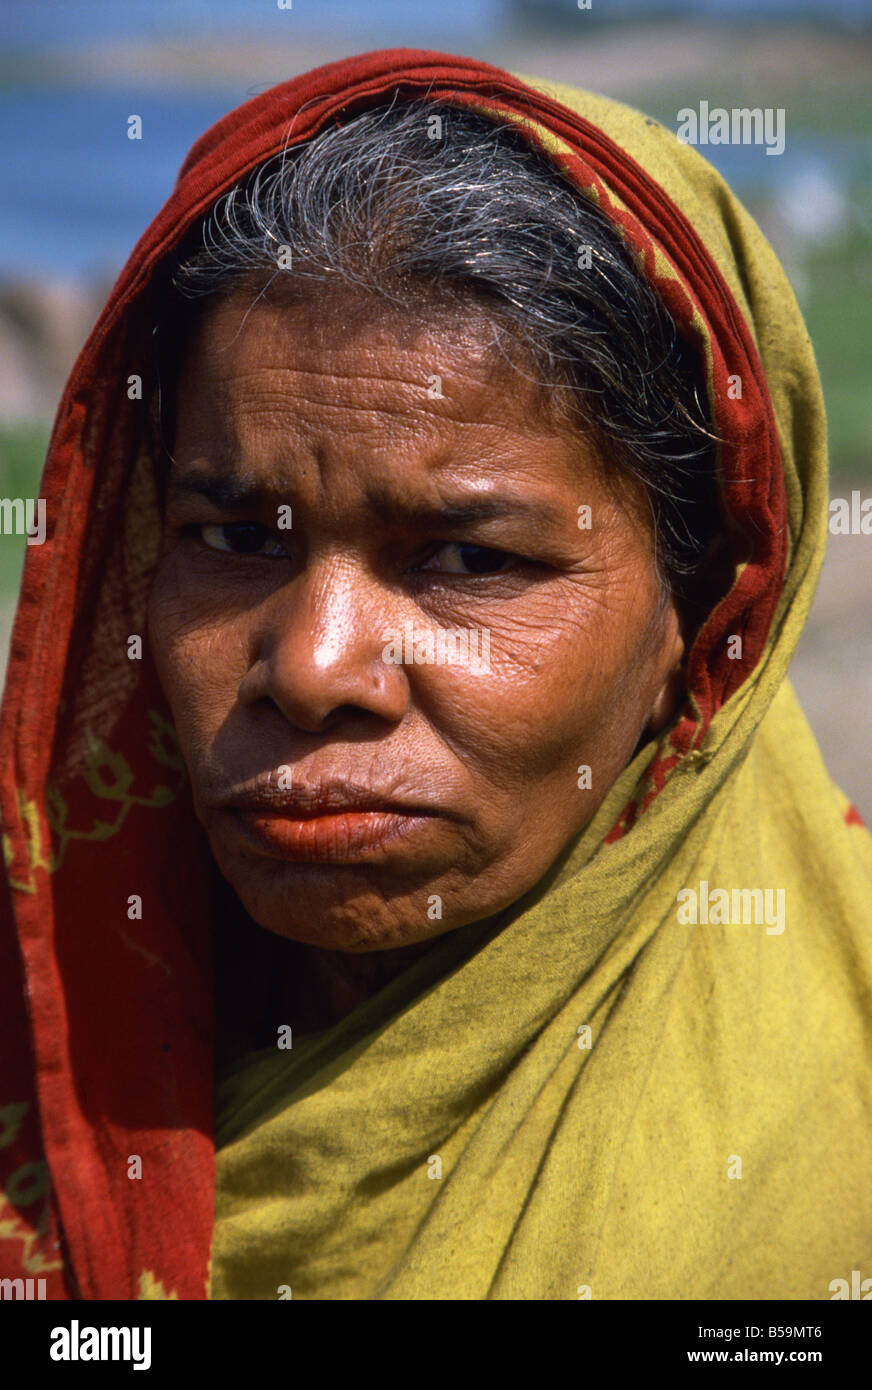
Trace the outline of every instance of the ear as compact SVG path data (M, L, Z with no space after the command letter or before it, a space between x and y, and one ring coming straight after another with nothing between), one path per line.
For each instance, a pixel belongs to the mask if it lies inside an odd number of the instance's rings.
M678 615L673 605L670 610L668 627L665 639L663 660L664 678L650 710L643 737L657 736L670 722L680 706L684 694L685 682L684 660L685 644Z

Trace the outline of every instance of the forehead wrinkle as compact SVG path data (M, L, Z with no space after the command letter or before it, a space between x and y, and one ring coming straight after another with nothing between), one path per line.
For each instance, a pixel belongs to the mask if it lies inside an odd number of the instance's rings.
M220 393L225 401L229 395L236 413L252 418L279 412L290 403L304 403L320 411L343 412L358 419L364 415L431 424L436 427L443 422L462 427L473 426L507 431L506 418L482 419L480 413L484 391L459 398L448 395L438 398L426 397L426 386L418 382L408 384L408 396L404 399L373 399L377 392L361 393L361 398L355 398L353 393L337 397L337 392L325 390L323 395L294 388L294 384L287 380L280 386L254 393L231 391ZM535 424L528 426L520 419L513 423L515 433L538 433ZM486 400L493 398L487 393Z
M230 421L233 427L233 434L228 430L224 412L216 411L210 418L220 417L217 424L224 453L238 451L240 427L248 424L260 428L263 421L272 422L275 428L266 432L287 436L290 428L295 439L302 440L306 435L320 432L321 422L299 414L286 426L280 418L287 405L305 403L330 416L341 426L343 416L360 428L370 424L374 434L403 426L408 434L426 438L449 426L453 431L497 436L505 440L542 439L560 432L553 424L531 411L528 415L507 420L504 412L501 418L487 419L472 413L470 406L476 404L447 398L426 402L420 398L421 388L416 388L417 398L405 404L385 402L375 404L363 401L321 399L290 391L278 391L267 396L241 396L234 399L234 409Z
M277 404L305 401L328 413L344 411L357 422L369 414L399 422L403 417L505 430L505 362L472 336L463 345L444 336L435 325L416 333L414 346L399 349L393 334L376 333L374 340L363 335L366 352L360 353L361 332L353 333L351 347L323 340L323 324L315 323L315 353L327 353L323 370L298 360L305 351L305 336L282 316L275 325L275 333L261 333L254 347L261 360L250 361L251 341L228 362L225 345L220 351L214 339L201 341L201 365L206 366L219 399L246 409L246 390L265 378L282 378L268 389L253 393ZM551 415L526 375L511 385L515 433L537 432ZM433 374L442 377L442 397L426 396ZM386 403L383 396L392 392L400 399ZM342 370L353 354L353 371ZM337 391L345 391L345 400L336 401ZM236 346L242 348L242 340L234 339ZM265 352L274 359L262 361ZM492 411L496 418L484 419Z
M392 495L400 499L414 480L408 476L420 470L419 484L429 495L421 501L432 508L467 505L500 490L498 480L507 476L540 486L548 481L550 452L546 447L552 434L531 421L526 428L507 429L505 423L470 420L442 422L425 412L380 415L369 411L371 429L357 416L354 433L328 428L297 419L285 425L275 411L255 408L234 415L232 436L221 420L214 439L196 438L183 469L199 464L205 476L225 482L227 491L249 482L251 492L284 492L298 480L301 467L307 474L313 464L322 490L336 485L352 451L359 469L373 478L370 488L380 489L378 505L390 510ZM540 448L522 447L532 439ZM577 449L583 442L580 437L573 441ZM579 463L586 451L579 449ZM218 412L209 417L215 424ZM260 415L268 424L263 429Z
M343 409L356 412L367 411L395 416L417 413L434 420L449 419L460 424L472 423L468 418L471 409L479 417L484 405L502 397L505 380L485 361L444 362L438 352L420 357L420 371L414 375L389 371L390 350L377 370L345 372L332 356L321 370L296 364L292 354L273 362L235 363L230 371L212 373L212 383L223 401L229 397L243 408L251 398L242 387L254 385L258 400L279 405L286 400L304 400L320 408ZM426 394L433 376L438 374L443 385L443 395L434 398ZM503 415L491 422L476 418L475 423L504 427ZM258 381L281 378L266 388L257 389ZM526 413L537 414L532 398L526 404ZM303 389L309 383L323 383L323 390ZM382 398L392 392L400 398L392 404ZM343 399L336 401L337 389L346 391ZM512 392L519 406L521 392ZM361 403L354 399L356 392L363 398Z

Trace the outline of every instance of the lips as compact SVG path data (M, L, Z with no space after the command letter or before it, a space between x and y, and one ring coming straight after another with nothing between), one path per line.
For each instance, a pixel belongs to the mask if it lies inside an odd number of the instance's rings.
M300 820L346 812L383 812L437 814L439 809L425 798L415 799L397 798L388 791L382 791L345 781L322 782L317 784L295 784L291 789L284 789L271 780L259 779L230 793L220 801L220 805L232 806L236 809L276 813Z
M235 826L254 848L268 857L304 862L354 863L388 854L402 841L433 828L444 811L425 801L408 801L344 781L281 788L272 781L263 779L228 795L221 807L230 813Z
M428 826L433 817L401 815L374 811L346 812L297 820L280 814L240 810L238 817L250 834L270 856L302 862L350 863L377 856L388 849L392 843Z

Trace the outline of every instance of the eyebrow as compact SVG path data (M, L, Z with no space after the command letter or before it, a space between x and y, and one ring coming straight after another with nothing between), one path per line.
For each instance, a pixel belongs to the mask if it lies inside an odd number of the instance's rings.
M525 499L509 495L492 494L467 501L446 499L443 505L422 504L400 501L380 489L369 489L366 494L369 505L390 523L411 525L423 530L435 527L459 527L489 520L516 517L529 521L534 520L548 524L556 524L560 519L560 510L538 499Z
M237 475L208 473L191 470L180 474L171 470L168 482L168 491L175 495L194 494L204 497L219 509L228 510L245 505L255 506L264 504L270 496L269 489L258 483L247 481Z
M410 526L422 530L449 527L461 527L495 519L513 518L555 525L562 519L560 509L538 499L525 499L509 495L493 494L467 501L446 499L444 504L430 504L401 501L382 488L373 488L366 491L367 504L389 524ZM204 497L219 509L227 510L246 505L254 507L268 503L274 494L267 486L229 473L216 474L192 470L179 474L171 474L168 486L173 495L190 493Z

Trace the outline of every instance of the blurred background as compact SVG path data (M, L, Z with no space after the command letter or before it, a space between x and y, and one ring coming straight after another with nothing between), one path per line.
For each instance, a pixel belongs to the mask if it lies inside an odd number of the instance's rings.
M384 46L426 47L476 57L516 71L582 86L625 101L675 129L681 107L784 107L787 139L783 155L767 156L762 146L708 146L704 151L744 201L776 248L799 297L819 359L829 414L833 497L872 493L872 0L591 0L587 10L575 0L446 0L413 6L403 0L62 0L1 0L0 25L0 497L35 497L48 435L67 374L130 250L170 192L189 145L218 117L264 89L321 63ZM818 597L791 674L832 773L872 825L872 535L832 536ZM23 536L0 536L0 672L4 665L25 548ZM143 139L127 139L129 115L142 117Z

